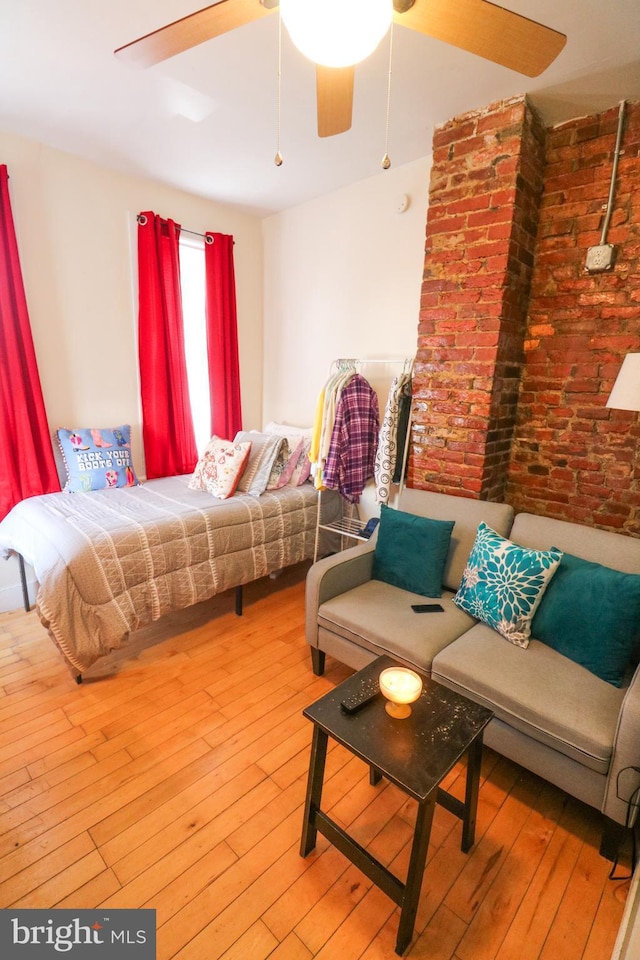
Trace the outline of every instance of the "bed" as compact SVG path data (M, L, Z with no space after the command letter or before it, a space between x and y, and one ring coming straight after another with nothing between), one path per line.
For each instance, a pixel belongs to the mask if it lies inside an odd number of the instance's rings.
M143 485L70 494L58 493L29 498L16 505L0 524L0 551L6 556L15 552L33 566L38 584L36 606L40 619L61 651L76 679L101 657L124 644L130 633L170 612L179 610L314 556L317 521L317 493L312 484L285 487L256 496L241 492L221 501L204 491L189 488L190 475L149 481ZM340 511L339 495L325 499L322 506Z

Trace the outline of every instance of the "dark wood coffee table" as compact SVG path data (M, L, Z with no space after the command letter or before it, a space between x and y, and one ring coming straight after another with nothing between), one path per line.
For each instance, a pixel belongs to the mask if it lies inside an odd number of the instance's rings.
M483 732L493 713L424 676L422 696L412 706L411 717L401 720L392 719L385 711L385 701L381 694L357 713L348 716L339 704L359 686L362 678L378 677L383 668L399 664L388 657L380 657L305 709L303 713L314 725L300 853L305 858L314 847L318 830L327 838L402 909L396 943L396 952L402 955L412 939L436 801L462 820L462 850L467 853L474 842ZM418 802L412 847L406 881L402 882L320 809L328 740L329 735L369 765L373 785L383 776ZM439 786L443 778L466 753L467 757L465 800L461 802Z

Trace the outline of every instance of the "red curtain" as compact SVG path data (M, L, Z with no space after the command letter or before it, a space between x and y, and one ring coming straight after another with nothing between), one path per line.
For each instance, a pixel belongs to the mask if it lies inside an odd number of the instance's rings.
M207 232L205 238L206 307L207 340L211 405L211 433L226 439L232 439L242 426L234 265L233 254L233 236Z
M191 473L198 460L189 397L185 355L179 262L179 243L180 225L171 220L164 220L150 211L138 216L139 318L138 337L146 474L149 479Z
M47 421L31 331L11 208L8 184L9 177L6 165L0 165L0 448L4 451L0 468L0 520L18 501L31 496L59 491L60 487Z

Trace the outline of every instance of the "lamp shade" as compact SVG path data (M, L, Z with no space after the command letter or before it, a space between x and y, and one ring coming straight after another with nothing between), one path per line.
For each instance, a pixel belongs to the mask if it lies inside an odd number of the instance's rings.
M393 13L392 0L279 0L282 20L294 44L302 54L316 64L336 68L354 65L364 59L372 53L390 28Z
M640 411L640 353L631 353L626 355L606 405L608 408L636 411Z

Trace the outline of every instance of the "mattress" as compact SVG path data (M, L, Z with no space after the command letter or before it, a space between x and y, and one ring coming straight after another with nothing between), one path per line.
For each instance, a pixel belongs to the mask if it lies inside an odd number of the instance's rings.
M0 524L0 552L18 552L34 569L38 585L36 605L40 617L71 666L81 674L101 657L122 645L131 632L165 615L314 556L318 495L312 485L290 486L260 495L239 494L222 501L205 492L188 489L189 475L149 481L139 486L71 494L55 493L26 499L15 506ZM325 493L323 516L330 500ZM332 507L339 509L336 496Z

